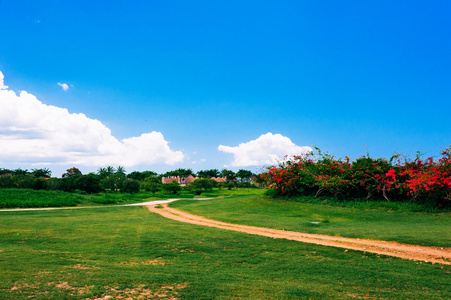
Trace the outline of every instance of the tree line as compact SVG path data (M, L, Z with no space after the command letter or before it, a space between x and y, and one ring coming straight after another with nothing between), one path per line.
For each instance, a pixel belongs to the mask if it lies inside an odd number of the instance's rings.
M112 192L117 191L131 193L139 192L141 189L147 191L156 192L162 190L172 193L176 192L181 189L179 183L162 184L161 177L178 177L185 178L191 175L200 178L189 184L189 188L199 194L201 191L210 189L216 186L230 188L240 186L252 186L251 182L251 178L260 178L250 171L242 169L236 172L226 169L219 170L217 169L203 170L196 172L190 169L185 169L181 168L160 174L152 171L134 171L128 174L123 166L116 167L110 166L98 168L97 172L92 172L84 175L79 169L75 167L68 169L62 174L61 178L51 177L52 173L48 168L27 170L19 169L12 170L0 168L0 188L23 188L39 190L60 190L68 192L73 192L78 191L90 194L105 191ZM223 184L210 179L213 177L222 177L227 180Z

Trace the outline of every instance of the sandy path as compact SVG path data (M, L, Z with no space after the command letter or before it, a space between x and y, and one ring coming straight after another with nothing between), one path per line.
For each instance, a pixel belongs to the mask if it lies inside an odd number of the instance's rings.
M155 204L146 206L150 211L161 215L167 218L188 223L207 226L253 234L275 238L279 238L315 244L356 250L409 259L444 264L451 264L451 248L432 247L402 244L395 242L391 242L375 240L346 238L288 231L266 228L226 223L212 220L197 216L178 210L171 208L166 204L161 204L158 209Z

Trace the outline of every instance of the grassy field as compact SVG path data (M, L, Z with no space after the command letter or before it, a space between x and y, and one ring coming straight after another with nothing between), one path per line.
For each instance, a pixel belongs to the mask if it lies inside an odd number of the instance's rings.
M154 200L158 199L179 198L220 197L220 196L239 195L261 194L265 191L261 189L244 188L236 189L215 189L211 191L205 192L198 196L196 196L189 191L182 191L176 194L166 194L162 192L153 193L144 191L134 194L115 192L93 194L79 193L71 193L60 191L21 189L4 189L0 188L0 208L26 208L49 207L86 206L104 204L112 205L117 204L128 204Z
M202 201L197 202L185 200L171 203L171 207L178 208L194 214L221 221L240 224L303 232L355 238L366 238L432 246L451 247L451 213L426 213L386 211L384 207L368 209L341 207L335 207L318 204L285 201L264 196L250 196L248 197L231 197L226 199Z
M176 222L151 213L143 207L106 207L77 210L10 212L1 212L0 220L0 299L94 299L108 296L139 299L170 299L174 297L182 299L388 299L447 299L451 292L451 266L436 265L335 248L269 238ZM366 211L340 212L334 215L314 208L302 208L304 204L285 202L279 204L262 196L242 196L212 201L181 201L172 204L185 210L229 221L235 220L241 223L281 226L323 231L323 224L336 224L340 218L345 220L354 214L354 227L360 218L366 218ZM449 217L437 217L442 230L449 229ZM308 222L326 217L330 221L321 223L319 227L310 227ZM417 226L416 219L408 215L406 221L412 229ZM275 218L282 219L277 225ZM344 225L342 235L347 230Z
M113 192L93 194L79 193L72 193L60 191L21 189L0 189L0 208L22 208L45 207L85 206L104 204L112 205L117 204L126 204L142 202L148 199L185 198L193 198L194 195L186 192L182 192L176 195L170 195L162 193L158 193L154 194L150 192L142 191L136 194Z

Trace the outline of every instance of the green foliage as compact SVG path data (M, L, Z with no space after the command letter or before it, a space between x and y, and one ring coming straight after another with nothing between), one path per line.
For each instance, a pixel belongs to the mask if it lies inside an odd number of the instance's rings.
M53 207L74 206L80 203L80 199L77 195L59 191L34 190L28 189L18 189L11 188L7 189L0 189L0 208L21 208L44 207Z
M0 176L0 188L11 188L12 186L12 176Z
M257 187L253 182L247 181L243 181L245 182L238 182L236 183L236 187L241 188L257 188Z
M196 173L199 178L208 178L217 177L219 176L219 172L218 169L211 169L209 170L202 170Z
M100 180L99 176L93 173L90 173L86 175L76 176L75 183L75 188L84 191L89 194L98 193L101 191Z
M180 168L178 169L164 173L162 177L181 176L179 177L185 178L191 175L195 175L191 169L186 169Z
M225 183L225 187L229 190L230 190L235 187L236 184L233 182L229 181Z
M240 181L250 181L250 180L253 175L252 171L241 169L236 173L236 177L240 179Z
M12 187L18 188L31 189L41 189L42 183L37 183L37 178L30 174L26 173L27 174L19 175L14 175L11 179L11 183Z
M150 176L152 176L156 177L159 175L155 172L151 171L145 171L141 172L137 171L134 171L127 175L127 178L131 178L132 179L141 181Z
M231 181L236 179L236 174L232 170L224 169L219 173L220 177L225 177L227 181Z
M116 191L121 189L122 185L126 178L125 174L120 173L116 173L116 174L109 175L104 178L100 181L100 185L103 190L110 191Z
M33 169L32 171L32 175L38 178L42 177L43 178L50 178L52 172L47 168L43 168L45 169Z
M212 190L215 185L216 185L216 181L213 180L208 178L199 178L188 184L188 189L192 190L193 191L198 195L200 195L202 191L208 191Z
M23 170L20 168L13 170L13 175L23 175L30 174L27 169Z
M114 173L125 175L126 173L126 171L124 167L123 166L119 166L116 168L116 172Z
M12 170L3 168L0 168L0 175L11 174L11 176L14 172Z
M178 182L174 180L174 181L170 182L172 183L163 184L162 187L163 190L172 194L178 194L176 193L182 190L182 188Z
M132 179L128 178L123 181L121 189L121 192L133 194L134 193L138 193L140 189L140 185L139 181Z
M62 178L74 176L82 175L82 173L78 168L74 167L73 168L67 169L65 173L62 174Z
M101 179L103 179L114 174L116 171L116 169L115 168L111 166L106 166L108 167L102 167L98 169L97 174L98 175L99 175Z
M146 191L150 191L153 193L155 193L161 190L162 185L161 178L158 176L154 175L150 175L140 182L141 186L141 188L145 189Z

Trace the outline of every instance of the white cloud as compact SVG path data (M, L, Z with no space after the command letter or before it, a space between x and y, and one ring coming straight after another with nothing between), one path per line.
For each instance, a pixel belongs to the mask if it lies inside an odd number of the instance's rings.
M0 90L5 89L9 88L7 87L9 86L5 86L4 83L4 76L2 72L0 70Z
M297 146L287 137L277 134L267 133L254 140L244 143L242 143L234 147L219 145L218 150L220 151L233 154L234 158L231 164L232 167L258 166L275 164L279 161L282 160L285 155L289 156L305 154L314 150L310 147L306 146Z
M168 143L160 132L145 133L138 137L132 137L119 140L112 136L110 129L97 120L88 118L86 115L70 113L67 109L44 104L31 94L23 91L18 96L12 91L6 89L1 79L0 84L0 140L0 163L61 164L80 166L122 165L126 167L140 165L163 164L172 165L183 161L185 155L180 151L171 150Z
M69 90L69 86L65 83L59 83L58 81L58 85L61 86L64 91L68 91Z

